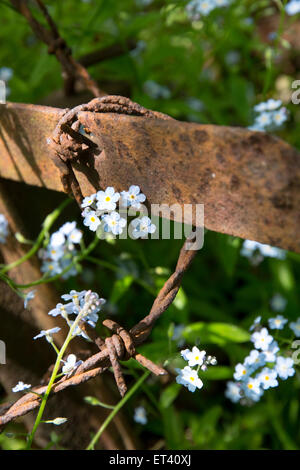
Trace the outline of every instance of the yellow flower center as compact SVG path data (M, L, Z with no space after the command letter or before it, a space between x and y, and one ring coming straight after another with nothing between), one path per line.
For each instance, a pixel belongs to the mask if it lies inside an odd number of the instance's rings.
M199 360L199 356L197 356L196 355L195 360Z
M111 198L108 196L104 199L108 202L109 202Z
M196 379L194 377L190 377L190 380L193 381Z
M265 380L268 381L269 380L269 376L265 376Z
M251 389L253 388L253 386L250 382L250 384L248 384L248 388Z
M93 222L95 222L95 217L91 217L90 221L91 220Z

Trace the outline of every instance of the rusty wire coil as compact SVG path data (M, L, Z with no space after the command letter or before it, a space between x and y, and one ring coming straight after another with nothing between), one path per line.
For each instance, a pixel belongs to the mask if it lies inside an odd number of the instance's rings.
M174 300L180 287L183 275L189 267L198 251L186 249L195 239L195 233L192 233L186 240L180 252L174 273L167 280L157 296L148 315L140 321L128 332L116 322L108 319L103 321L103 325L107 327L114 334L109 338L103 339L97 336L93 330L93 334L88 331L91 338L98 347L100 351L93 355L86 360L69 376L65 376L53 385L51 395L55 394L71 386L78 385L87 381L106 371L110 367L112 367L117 385L122 396L125 394L127 389L119 362L121 360L125 360L133 358L153 373L157 375L166 375L167 371L140 354L136 351L136 347L141 344L148 338L155 323ZM45 393L47 386L33 388L34 393L29 392L17 401L11 406L2 408L2 415L0 415L0 428L16 418L24 415L40 406L41 399L35 393L41 394ZM81 325L82 329L87 327Z

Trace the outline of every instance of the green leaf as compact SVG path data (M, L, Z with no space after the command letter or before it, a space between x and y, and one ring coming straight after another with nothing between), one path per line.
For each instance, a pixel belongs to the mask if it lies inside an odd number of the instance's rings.
M126 275L126 276L122 278L115 281L110 298L110 302L113 304L117 304L119 300L120 300L130 287L133 281L134 281L134 277L131 275Z
M199 374L199 376L204 380L227 380L232 378L233 374L233 369L229 367L221 366L212 366L207 369L207 370L203 372L200 369Z
M177 397L180 391L181 387L178 383L173 383L164 389L161 394L160 399L160 404L162 408L168 408L173 402Z
M172 405L162 409L162 414L165 433L166 440L168 449L177 449L182 448L184 437L184 431L182 423L181 418Z
M250 334L246 331L237 326L225 323L211 323L197 322L186 327L183 332L183 335L186 340L193 343L200 339L201 343L211 343L220 345L224 345L228 342L233 342L237 343L246 342L250 340Z

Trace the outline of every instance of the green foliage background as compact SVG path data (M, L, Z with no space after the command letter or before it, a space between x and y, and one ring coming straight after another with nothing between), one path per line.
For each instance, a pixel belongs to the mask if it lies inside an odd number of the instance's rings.
M300 276L300 256L289 252L285 261L266 259L256 268L240 255L241 240L207 231L204 245L186 276L179 295L152 333L152 341L139 349L156 362L168 360L171 367L181 364L176 343L169 338L173 323L186 325L185 334L186 344L191 347L200 337L202 347L218 357L218 366L203 374L204 388L192 394L173 382L164 384L151 378L124 410L131 422L135 405L143 404L148 412L148 424L144 427L132 423L147 448L162 438L169 449L300 449L299 414L299 367L295 377L281 383L280 387L267 392L259 403L249 408L231 404L224 396L226 380L231 379L235 364L246 356L251 347L247 330L258 313L266 320L272 315L269 302L274 293L280 293L289 301L284 315L292 320L299 316L300 303L298 284ZM120 91L146 107L164 112L178 119L220 125L247 126L253 123L253 105L264 99L281 97L278 85L282 77L289 84L299 76L299 69L286 70L280 58L285 53L292 62L296 52L280 41L261 42L257 26L263 17L276 13L276 1L234 1L230 7L215 11L208 17L192 23L186 16L184 1L154 1L146 7L134 0L48 1L47 5L67 43L71 45L75 58L96 49L114 44L124 44L124 54L91 67L89 71L108 92L120 87ZM101 266L86 262L80 276L56 285L62 293L70 289L93 288L109 301L105 312L130 328L149 310L155 294L173 268L181 245L180 241L144 241L120 240L113 244L103 242L94 256L103 261ZM61 69L56 60L34 36L23 17L10 8L7 1L0 1L0 66L12 67L14 74L9 84L11 101L37 103L62 86ZM279 136L300 149L299 107L286 103L291 117ZM164 98L153 98L146 93L145 83L150 80L167 87L170 95ZM0 435L0 444L4 448L22 448L22 441ZM130 52L125 48L128 38L137 41L137 49ZM128 373L135 373L133 363Z

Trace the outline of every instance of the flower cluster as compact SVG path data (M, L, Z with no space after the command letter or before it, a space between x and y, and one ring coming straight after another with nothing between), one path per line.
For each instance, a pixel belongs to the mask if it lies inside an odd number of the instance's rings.
M78 292L72 289L69 294L62 295L62 299L68 303L58 303L55 308L48 313L51 316L55 317L61 315L71 328L73 322L70 318L71 315L80 316L80 320L87 323L94 328L98 320L98 314L102 306L106 302L104 298L99 298L98 294L90 291L85 291ZM73 336L82 336L87 339L88 339L87 335L78 327L73 331Z
M292 16L293 15L300 13L300 0L290 0L288 4L285 7L285 9L288 15Z
M82 233L76 226L76 222L67 222L57 231L51 235L50 240L46 248L39 251L39 256L43 261L41 271L47 275L53 276L62 273L73 261L78 252L76 245L80 244L82 237ZM68 277L76 275L77 271L76 267L73 266L65 272L62 276L63 279L67 279Z
M142 203L146 200L146 196L140 192L139 186L131 185L128 191L116 192L113 187L107 187L105 191L101 191L84 198L81 206L83 209L82 215L84 219L83 223L93 232L100 230L105 233L110 233L115 236L122 234L127 224L127 220L120 215L116 210L118 203L120 208L123 212L131 207L134 211L140 211L142 207ZM132 237L137 238L146 237L150 234L155 232L156 228L151 222L149 217L144 216L135 219L131 222L132 232Z
M216 365L217 363L216 358L212 356L208 356L205 350L200 351L195 345L192 350L186 349L181 351L181 355L184 360L188 362L188 366L186 366L182 369L175 369L178 374L176 378L176 382L187 387L189 391L194 392L197 388L200 389L203 387L203 383L198 374L199 369L205 371L208 365ZM196 366L198 369L191 369Z
M265 390L279 386L279 379L283 380L287 379L295 374L294 363L291 358L280 355L280 349L277 342L269 332L267 328L260 326L261 317L257 317L249 330L254 331L251 337L255 349L251 350L250 354L245 358L244 362L236 365L234 375L235 381L228 382L225 396L235 403L246 404L251 404L260 400ZM283 329L288 320L279 314L276 318L269 318L269 327L276 330ZM300 329L300 321L299 323L299 331Z
M192 0L187 4L186 9L187 13L189 17L193 20L198 20L201 16L205 16L215 9L221 7L227 6L232 2L229 0Z
M242 247L241 251L241 255L246 257L250 259L253 265L257 265L266 257L281 259L285 259L287 253L282 249L265 244L262 244L258 242L250 240L245 240Z
M260 103L253 108L256 114L254 125L249 127L249 129L257 131L271 131L281 127L284 122L288 119L288 112L286 108L282 106L282 101L280 100L269 99L268 101Z
M8 222L6 218L3 214L0 214L0 243L4 243L6 242L6 238L8 235Z
M105 299L99 298L98 294L91 291L85 291L78 292L72 289L69 294L62 295L62 299L67 303L60 303L47 314L56 318L59 314L67 323L70 330L67 338L68 342L67 344L76 336L81 336L88 340L90 340L86 333L82 330L81 326L84 322L88 323L91 327L95 327L98 320L98 314L102 306L105 302ZM68 376L83 362L78 360L74 354L69 354L65 360L59 359L63 364L61 371L62 374ZM33 338L35 340L41 338L45 338L53 347L58 355L59 353L53 341L53 335L59 332L62 328L56 327L47 330L43 330ZM25 391L31 388L31 386L20 381L11 391L15 392ZM71 316L75 316L75 320L71 319Z

